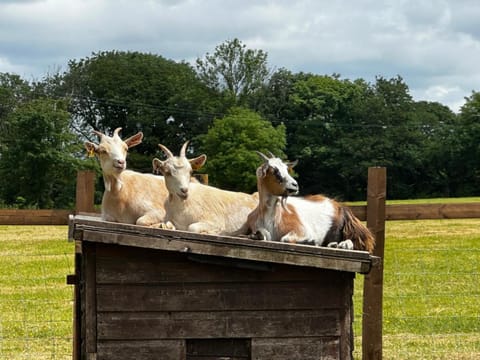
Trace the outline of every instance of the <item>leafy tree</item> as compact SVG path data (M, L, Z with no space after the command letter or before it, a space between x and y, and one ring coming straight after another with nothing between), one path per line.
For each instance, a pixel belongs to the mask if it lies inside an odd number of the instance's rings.
M454 178L455 182L452 186L456 188L457 196L462 196L474 194L478 194L480 186L480 96L480 92L473 92L470 96L466 98L466 103L461 107L456 135L457 144L461 144L461 147L452 147L457 149L457 153L454 157L456 161L457 170Z
M7 118L14 109L20 104L28 100L31 96L31 89L29 83L23 80L18 75L6 73L0 73L0 144L3 135L4 136L7 129Z
M161 143L174 148L186 140L205 132L212 120L217 104L217 95L207 88L199 81L193 68L188 63L177 63L157 55L129 52L112 51L93 54L90 58L69 62L69 70L65 75L65 93L72 96L71 112L78 127L90 130L92 127L106 133L118 127L123 127L123 134L130 135L140 130L144 133L144 141L130 156L129 166L146 171L151 171L151 157L158 149L157 144ZM91 137L88 130L85 135Z
M48 208L55 207L64 208L72 206L75 192L76 171L80 166L79 161L74 155L79 149L79 145L76 141L76 137L69 131L69 115L64 102L50 99L38 99L21 104L9 115L7 124L8 130L8 135L5 141L6 146L0 157L0 195L7 204L15 204L19 198L24 205L42 208Z
M261 50L246 49L246 45L236 38L232 40L227 41L217 46L213 54L207 53L204 59L198 58L196 62L198 75L203 82L210 88L224 94L224 97L227 104L238 105L246 105L247 101L260 89L267 80L270 74L267 64L267 53Z
M204 171L208 172L211 185L226 189L248 192L253 192L256 188L256 177L255 172L260 162L255 150L266 153L270 151L278 156L283 156L286 143L285 132L285 127L281 125L274 127L266 120L251 110L237 107L232 109L223 119L216 119L206 134L200 137L201 145L200 149L207 154L208 158Z

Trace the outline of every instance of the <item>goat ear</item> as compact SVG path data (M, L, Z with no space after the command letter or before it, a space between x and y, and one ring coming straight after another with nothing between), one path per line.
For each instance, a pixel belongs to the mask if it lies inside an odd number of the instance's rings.
M268 163L267 165L266 163L262 165L258 170L260 177L263 178L267 175L267 172L269 168Z
M142 141L143 137L143 133L142 132L138 132L138 133L132 136L125 140L123 141L127 144L128 148L130 148L139 145Z
M205 163L207 159L207 155L203 154L193 159L189 159L189 161L191 165L193 170L197 170L201 168Z
M298 160L296 160L292 162L287 162L286 164L289 169L293 169L293 167L294 167L298 164Z
M89 157L93 157L98 148L98 145L92 142L86 141L85 144L84 144L87 151L87 153Z
M154 158L152 161L153 174L164 174L166 170L164 162L157 158Z

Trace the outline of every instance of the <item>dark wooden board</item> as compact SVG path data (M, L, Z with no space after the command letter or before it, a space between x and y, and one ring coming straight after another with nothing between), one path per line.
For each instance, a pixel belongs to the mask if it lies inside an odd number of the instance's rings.
M337 360L342 358L340 352L339 337L299 337L297 338L281 338L283 339L274 338L252 339L252 359L264 359L287 360Z
M155 311L182 311L186 309L193 311L249 310L278 310L332 308L339 308L343 299L339 299L338 288L323 286L319 283L278 283L246 284L238 283L232 284L212 283L210 284L185 284L158 286L139 286L131 285L109 286L98 286L97 291L97 305L98 311L114 311L121 312L132 311L136 312ZM321 297L322 303L317 302Z
M126 340L124 341L98 341L98 347L97 360L160 360L176 360L185 359L186 354L185 347L185 341L181 340L152 340L134 341Z
M306 333L310 336L332 336L337 337L341 335L340 322L340 315L338 311L331 309L330 310L300 311L232 311L208 312L131 312L127 313L101 312L97 314L98 328L97 335L99 340L149 340L153 338L166 339L191 338L241 338L264 337L303 337Z

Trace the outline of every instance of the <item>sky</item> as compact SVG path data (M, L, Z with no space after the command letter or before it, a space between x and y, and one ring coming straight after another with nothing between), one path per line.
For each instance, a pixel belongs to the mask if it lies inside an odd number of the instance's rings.
M280 0L276 1L256 0L0 0L0 71L18 74L26 80L40 80L47 75L68 70L68 60L80 60L100 51L135 51L156 54L172 60L193 62L198 58L215 51L215 47L228 40L237 38L249 48L262 50L268 53L268 65L273 70L285 68L295 73L303 71L321 75L340 74L341 78L353 80L360 78L374 84L376 76L387 78L402 76L414 99L439 102L457 112L473 91L480 91L480 1L476 0L350 0Z

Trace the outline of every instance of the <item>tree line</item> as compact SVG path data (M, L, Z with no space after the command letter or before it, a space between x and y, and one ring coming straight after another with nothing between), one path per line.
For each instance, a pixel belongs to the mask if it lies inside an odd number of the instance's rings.
M172 61L159 55L135 52L109 51L94 53L83 59L69 61L67 70L35 81L27 81L16 74L0 73L0 206L62 208L74 207L76 171L80 169L95 169L100 177L101 173L97 161L86 157L82 144L86 139L97 141L91 129L109 133L120 126L125 137L140 131L144 132L144 142L129 153L128 167L139 171L150 172L152 157L161 156L157 143L176 151L189 139L191 156L206 152L208 159L204 171L209 174L210 184L232 190L252 192L256 189L255 169L261 163L254 151L271 152L286 159L300 161L295 171L303 194L323 193L341 200L360 200L365 198L367 170L369 166L386 166L388 198L449 197L478 195L480 180L480 93L472 92L458 114L438 102L414 101L404 80L399 76L392 78L377 77L373 83L360 79L344 79L339 74L322 75L269 68L267 52L247 48L239 39L224 42L193 64ZM102 182L98 181L98 197L102 191Z

